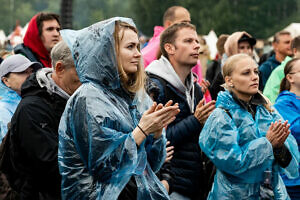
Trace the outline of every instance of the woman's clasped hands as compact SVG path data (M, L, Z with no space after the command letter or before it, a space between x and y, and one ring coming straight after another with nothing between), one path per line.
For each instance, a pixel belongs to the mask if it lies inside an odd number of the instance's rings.
M154 138L157 139L161 137L162 132L163 128L175 120L176 116L180 111L178 103L173 104L173 100L169 100L165 105L154 102L150 108L146 111L144 113L142 116L138 125L134 130L133 133L135 140L138 145L144 140L146 136L153 133L154 134Z
M273 148L281 148L284 143L286 139L290 133L289 126L290 128L290 124L288 124L288 121L282 122L280 121L282 120L279 120L273 123L274 122L272 122L267 132L266 137L272 145Z

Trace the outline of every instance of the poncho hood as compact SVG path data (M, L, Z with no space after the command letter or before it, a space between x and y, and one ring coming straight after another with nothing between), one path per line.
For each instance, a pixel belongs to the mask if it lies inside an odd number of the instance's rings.
M82 83L91 82L95 84L99 84L103 87L110 89L117 89L121 87L121 84L118 71L117 64L114 38L115 24L118 20L119 21L125 22L135 27L135 25L132 20L128 18L118 17L113 18L99 22L81 30L76 31L72 30L65 30L61 31L62 38L66 42L70 49L72 53L75 64L76 70L80 80Z
M251 35L244 31L240 32L236 32L229 36L224 45L225 52L228 57L232 56L233 55L238 54L238 41L245 35L249 37L250 38L254 38Z

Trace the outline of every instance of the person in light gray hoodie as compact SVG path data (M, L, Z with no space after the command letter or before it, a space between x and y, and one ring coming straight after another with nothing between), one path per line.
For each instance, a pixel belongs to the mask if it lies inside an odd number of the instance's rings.
M193 25L186 23L178 23L167 28L162 34L160 40L160 47L162 54L160 59L152 62L145 70L150 78L147 88L148 93L156 102L164 104L170 100L175 103L179 103L180 113L176 116L176 120L169 124L166 130L166 138L170 141L170 145L174 146L174 154L173 159L169 162L164 164L159 175L162 182L169 191L171 199L206 199L208 193L210 188L210 177L212 173L212 165L208 159L202 153L199 147L198 142L199 135L206 120L215 107L215 100L205 104L201 87L197 84L197 76L191 72L192 68L197 62L199 53L198 52L200 47L196 30Z

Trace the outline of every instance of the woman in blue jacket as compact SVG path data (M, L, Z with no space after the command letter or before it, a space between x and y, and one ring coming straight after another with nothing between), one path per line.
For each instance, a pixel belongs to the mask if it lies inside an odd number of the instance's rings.
M278 97L274 106L284 119L290 123L290 127L291 133L296 139L299 149L300 139L300 59L296 58L288 62L285 67L284 72L285 76L282 81L280 87L280 93ZM286 175L282 175L283 180L286 186L288 194L290 195L291 199L300 199L300 176L296 179L289 179Z
M204 126L200 135L199 142L201 148L216 166L217 170L212 188L210 193L208 199L221 199L225 200L240 199L280 199L284 200L289 198L282 180L279 173L281 171L291 178L298 176L298 167L299 155L296 142L293 136L289 135L289 126L286 121L282 123L280 115L271 109L267 99L265 99L258 90L259 77L257 65L253 59L247 55L243 54L238 54L229 58L226 62L223 68L223 73L226 91L219 93L216 104L217 107L209 117Z
M168 195L165 189L158 179L155 174L160 168L165 159L165 137L162 133L163 128L175 119L175 115L179 112L178 105L172 105L170 101L164 106L152 102L144 90L144 82L145 76L141 62L141 56L137 31L131 19L117 17L97 23L80 31L62 31L62 36L70 48L75 62L76 70L82 84L68 101L65 111L61 119L59 130L59 147L58 156L60 172L62 176L62 199L168 199Z
M32 72L37 70L41 68L41 64L36 62L32 62L25 57L21 55L15 54L17 55L12 55L8 57L1 63L0 68L0 144L7 132L7 125L10 121L21 99L20 92L21 94L21 87L23 83Z

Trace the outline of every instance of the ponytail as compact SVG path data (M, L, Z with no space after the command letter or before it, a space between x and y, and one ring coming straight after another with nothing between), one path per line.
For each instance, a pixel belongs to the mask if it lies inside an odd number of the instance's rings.
M279 93L280 93L285 90L290 90L290 84L286 77L286 75L282 80L280 84L280 88Z

